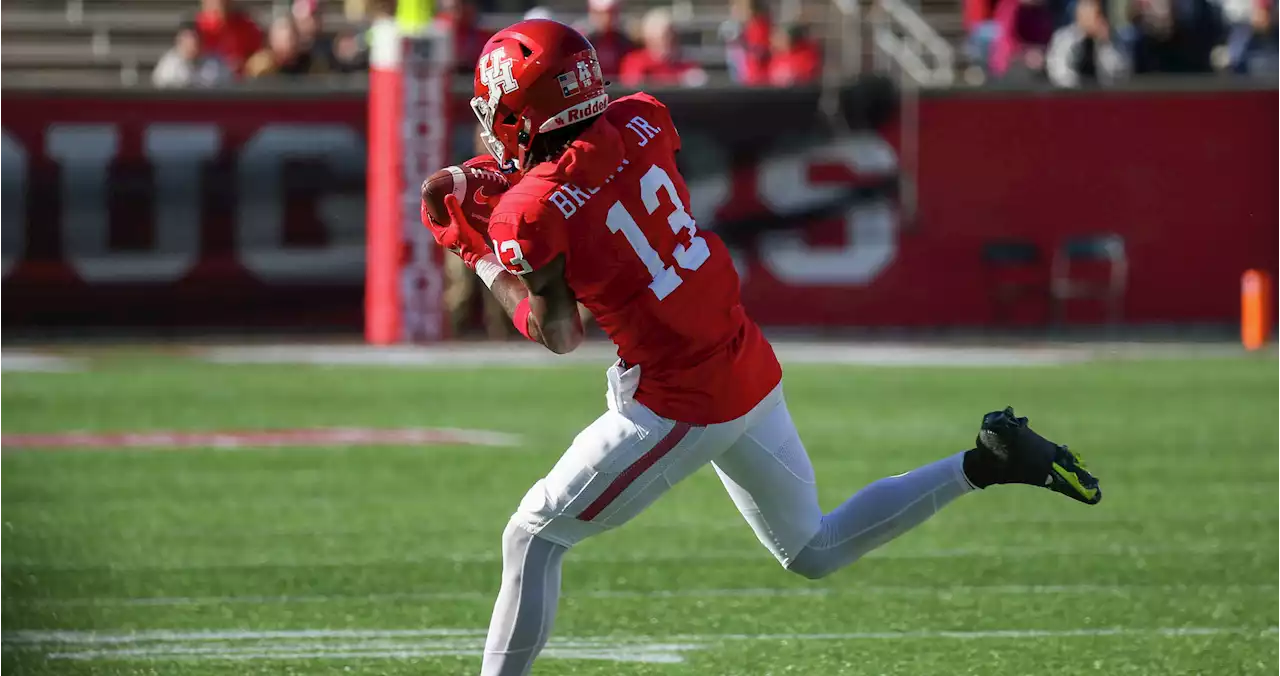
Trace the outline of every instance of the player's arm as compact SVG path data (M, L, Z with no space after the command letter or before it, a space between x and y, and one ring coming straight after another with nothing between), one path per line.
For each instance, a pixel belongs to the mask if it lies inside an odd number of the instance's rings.
M542 267L519 276L509 273L496 258L477 265L476 272L487 285L522 334L558 354L569 353L582 343L584 331L577 309L576 299L564 279L564 257L562 253Z

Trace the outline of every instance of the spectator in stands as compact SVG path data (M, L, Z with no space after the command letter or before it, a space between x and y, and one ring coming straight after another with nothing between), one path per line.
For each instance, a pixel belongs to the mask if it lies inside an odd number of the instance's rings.
M1227 41L1224 54L1226 67L1233 72L1270 75L1274 76L1277 69L1277 38L1276 5L1274 0L1227 0L1223 5L1224 17L1229 25Z
M155 86L165 88L204 87L215 86L231 80L235 76L228 66L218 55L202 54L199 35L195 23L187 23L180 27L175 37L175 45L163 55L152 74L152 81Z
M554 13L551 9L540 5L536 5L531 7L523 14L522 19L526 20L535 19L544 19L555 20Z
M705 71L697 65L680 57L671 11L660 7L652 9L644 15L642 29L643 46L624 57L620 65L620 81L628 87L638 87L644 85L669 86L701 86L708 80Z
M589 0L587 22L584 33L596 50L602 73L606 79L612 80L618 78L622 61L625 56L635 50L635 45L621 29L619 20L621 0Z
M1057 30L1050 43L1046 57L1046 68L1050 81L1057 86L1073 88L1089 83L1108 85L1114 84L1127 76L1130 68L1128 58L1112 40L1112 31L1098 0L1077 0L1074 22Z
M972 64L979 65L985 70L988 66L992 46L999 34L999 25L994 19L995 0L965 0L963 10L963 23L967 37L965 45L965 51Z
M1044 50L1052 37L1055 26L1053 12L1044 0L1000 0L996 12L996 21L999 25L999 34L992 46L989 69L992 74L1000 78L1033 79L1041 77L1044 71Z
M349 21L354 23L362 21L367 18L368 8L366 0L343 0L343 11L345 18Z
M246 61L261 48L263 39L262 31L256 22L245 12L239 9L232 0L202 0L202 8L195 19L203 51L220 56L237 73L241 73Z
M358 4L359 16L352 20L360 26L352 31L342 30L333 38L333 51L335 66L338 71L350 73L365 70L369 67L369 55L373 34L372 26L376 23L395 20L396 0L361 0ZM352 9L349 4L345 9Z
M796 24L779 27L774 34L773 47L768 63L768 83L775 86L787 86L814 82L819 79L821 68L821 52L819 44L808 36L808 31L804 26Z
M773 29L765 0L731 0L730 12L731 18L719 31L727 46L726 60L730 76L734 81L744 84L763 84L769 79L768 67Z
M300 50L308 54L311 64L311 72L316 73L329 72L337 70L332 42L323 32L322 17L317 0L295 0L292 5L292 15L300 43Z
M1125 34L1135 73L1203 73L1212 71L1211 53L1226 33L1220 9L1205 0L1137 0L1129 6L1130 25Z
M473 73L484 46L491 34L478 26L475 0L441 0L440 6L441 10L436 19L452 32L456 72L469 74Z
M332 42L333 48L333 64L335 72L344 73L353 73L368 70L368 51L362 43L360 35L344 30L335 35Z
M277 75L286 76L306 75L312 72L312 61L309 53L302 51L302 45L293 19L289 16L281 16L271 23L268 39L268 46L251 57L245 65L245 73L247 77L258 78Z

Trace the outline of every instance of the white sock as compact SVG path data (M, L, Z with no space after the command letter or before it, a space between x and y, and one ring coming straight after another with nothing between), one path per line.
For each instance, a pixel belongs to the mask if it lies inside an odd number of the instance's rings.
M962 464L963 452L903 474L884 478L869 484L822 518L820 530L797 555L787 569L810 578L822 577L852 563L864 555L923 522L952 500L974 489L964 474Z

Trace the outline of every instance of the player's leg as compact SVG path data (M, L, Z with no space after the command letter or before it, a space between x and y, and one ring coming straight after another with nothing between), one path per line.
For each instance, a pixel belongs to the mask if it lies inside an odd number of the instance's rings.
M858 491L834 511L824 515L818 505L814 472L779 389L749 416L747 432L713 463L733 500L759 538L785 567L806 577L817 578L833 572L926 520L944 505L972 489L963 473L960 453L906 473L878 480Z
M568 547L534 535L513 519L504 530L502 547L503 577L486 640L481 674L485 676L523 675L527 672L537 654L545 644L553 625L560 591L561 560Z
M615 366L609 373L609 410L575 438L574 442L546 477L538 481L525 497L503 534L503 578L486 642L482 672L483 676L525 675L550 633L559 602L561 560L570 547L589 536L619 526L634 517L678 482L721 453L746 429L744 421L701 427L663 419L632 399L639 369L623 372Z
M748 431L714 463L734 501L762 541L787 569L810 578L820 578L845 566L924 521L961 494L997 483L1024 483L1046 487L1088 504L1096 503L1101 496L1096 479L1089 475L1079 457L1031 432L1024 418L1014 418L1011 409L985 416L976 448L926 465L906 473L881 479L858 491L833 511L823 516L818 508L812 469L779 391L776 403L748 422Z

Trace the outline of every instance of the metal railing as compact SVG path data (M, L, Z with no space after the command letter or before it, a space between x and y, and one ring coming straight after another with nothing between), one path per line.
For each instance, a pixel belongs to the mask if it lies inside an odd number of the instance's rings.
M833 0L828 7L828 22L836 27L836 31L828 31L823 42L823 65L820 84L819 110L830 122L843 127L840 95L841 89L847 81L857 78L862 73L863 51L862 39L863 27L859 0Z
M904 84L907 78L924 87L952 85L955 78L954 51L951 45L931 26L924 20L916 9L903 0L879 0L870 17L874 50L873 59L877 71L891 74Z
M918 175L920 126L919 103L921 88L949 87L955 80L954 49L920 14L915 8L903 0L878 0L870 18L873 49L873 61L876 71L887 74L897 82L899 90L899 184L898 189L899 215L903 229L915 228L918 211L918 195L916 181Z

